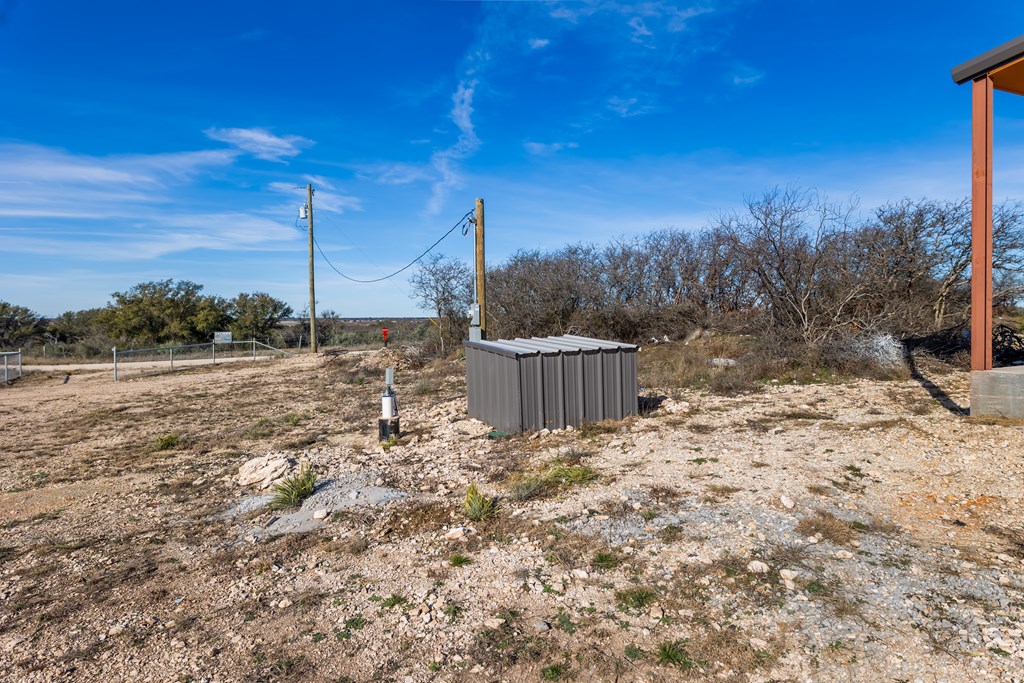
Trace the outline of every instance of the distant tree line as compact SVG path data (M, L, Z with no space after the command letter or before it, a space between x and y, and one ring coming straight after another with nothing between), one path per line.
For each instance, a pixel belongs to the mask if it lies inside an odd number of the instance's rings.
M826 347L839 337L885 332L901 337L964 327L970 315L970 201L903 200L878 207L865 221L852 219L855 206L831 201L813 192L796 189L776 189L747 201L742 211L724 214L700 232L666 229L616 240L606 245L574 244L555 251L521 250L487 272L488 331L491 338L573 333L636 341L662 337L678 338L697 328L776 337L814 349ZM998 311L1011 311L1024 292L1024 205L1009 201L995 208L993 237L994 303ZM440 318L450 317L444 328L464 331L467 307L472 299L471 272L464 263L436 259L423 266L414 282L414 295Z
M34 355L48 354L75 357L107 355L113 346L124 349L211 342L214 332L230 330L235 341L254 339L283 349L309 345L308 311L302 310L294 320L294 310L283 301L263 292L241 293L230 299L204 294L202 285L187 280L177 281L169 279L141 283L123 292L114 292L107 307L67 312L48 320L28 308L0 301L0 349L25 348ZM320 346L373 346L382 344L381 326L389 326L392 340L398 343L416 342L431 337L434 325L422 319L368 320L344 320L330 308L317 314L317 335Z
M115 292L109 305L103 308L66 312L48 321L27 308L0 301L0 347L9 348L47 344L73 355L94 355L108 353L113 345L126 348L210 342L215 331L231 330L235 339L256 339L270 343L279 334L278 325L282 319L292 315L292 307L264 292L242 293L231 299L202 294L203 286L187 280L179 281L169 279L141 283L123 292Z

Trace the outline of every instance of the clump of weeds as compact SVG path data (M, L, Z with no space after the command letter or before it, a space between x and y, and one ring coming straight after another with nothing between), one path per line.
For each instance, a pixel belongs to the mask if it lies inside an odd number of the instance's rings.
M302 467L299 472L284 479L274 487L274 495L268 507L273 510L280 510L297 507L314 492L316 483L316 474L314 469L307 464Z
M488 497L481 493L475 484L471 484L467 491L464 503L463 510L464 515L472 521L486 521L495 515L498 509L496 498Z

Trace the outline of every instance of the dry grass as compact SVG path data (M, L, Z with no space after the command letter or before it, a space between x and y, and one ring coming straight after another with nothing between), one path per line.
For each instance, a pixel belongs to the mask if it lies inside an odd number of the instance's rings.
M728 499L734 494L743 490L737 487L726 485L709 485L704 496L704 501L715 503L720 503Z
M819 510L812 516L805 517L796 526L796 532L805 537L810 536L816 536L823 540L827 540L839 545L848 544L855 536L855 532L850 523L840 519L830 512Z

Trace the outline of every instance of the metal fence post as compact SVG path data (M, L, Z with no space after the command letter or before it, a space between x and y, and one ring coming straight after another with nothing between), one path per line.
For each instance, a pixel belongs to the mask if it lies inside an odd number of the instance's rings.
M18 376L20 379L23 375L23 362L22 349L19 348L18 353Z
M170 368L173 372L173 348L169 348L170 358Z
M4 362L4 382L6 383L8 380L8 357L5 353L3 356Z
M252 341L252 358L255 362L256 358L256 342L254 338Z
M216 342L211 342L212 360L212 364L216 366Z
M116 382L118 381L117 374L117 350L116 346L112 348L113 354L114 381Z

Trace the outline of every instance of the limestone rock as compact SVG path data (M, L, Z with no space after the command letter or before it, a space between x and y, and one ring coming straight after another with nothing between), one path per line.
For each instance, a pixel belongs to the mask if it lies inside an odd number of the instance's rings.
M278 453L270 453L250 460L240 466L237 480L240 486L254 486L259 489L268 489L286 476L292 468L294 464L286 455Z
M746 569L752 573L759 574L767 573L770 568L766 563L756 560L749 562Z

